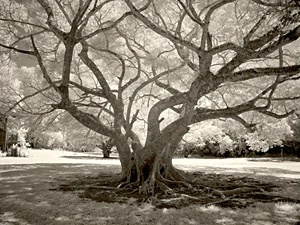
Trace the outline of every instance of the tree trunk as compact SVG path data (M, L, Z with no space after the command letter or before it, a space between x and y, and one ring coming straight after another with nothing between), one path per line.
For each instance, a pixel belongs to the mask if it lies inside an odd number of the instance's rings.
M186 182L186 178L183 173L175 168L172 163L172 159L179 143L184 135L188 130L187 128L182 128L184 129L179 129L170 137L168 141L157 141L150 143L144 147L140 146L136 148L133 147L134 151L132 155L130 163L129 162L128 167L122 168L123 174L127 174L126 178L124 181L124 186L139 186L139 192L143 194L153 194L157 191L169 192L173 190L168 186L175 183L184 185L190 187ZM123 170L126 169L126 172Z
M117 149L119 155L119 159L121 164L121 179L123 179L127 178L130 173L132 165L131 152L130 148L125 137L121 136L116 139L114 139L114 142Z
M103 152L103 158L110 158L111 149L112 149L115 144L114 145L113 139L110 138L110 139L103 142L102 141L101 148Z
M104 147L103 150L103 158L110 158L110 149L106 147Z

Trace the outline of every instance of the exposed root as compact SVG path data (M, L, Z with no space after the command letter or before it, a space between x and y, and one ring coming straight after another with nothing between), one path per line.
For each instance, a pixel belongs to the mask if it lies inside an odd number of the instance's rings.
M67 187L67 189L71 190L75 191L76 190L80 190L97 189L102 190L117 191L121 191L119 187L104 186L92 185L72 185L74 186L68 185L68 186L64 187L64 185L62 185L61 184L60 189L66 189L66 188ZM128 188L121 188L123 192L123 190L131 190Z
M177 196L179 197L170 198L166 199L162 199L161 202L165 202L166 204L166 202L179 201L185 198L193 200L200 201L201 199L196 197L185 194L181 194L179 195Z
M171 165L171 167L169 169L169 175L171 176L172 180L177 181L181 181L185 182L192 183L192 179L190 178L189 174L184 171L178 169Z
M129 184L131 183L129 182L125 181L127 182L122 182L116 187L118 188L122 188L124 186L125 187Z
M157 180L156 182L160 189L161 190L164 192L164 195L169 196L175 195L175 192L172 190L174 189L172 189L162 182L161 182Z
M246 202L236 198L228 198L224 199L208 203L202 206L206 207L214 205L219 205L229 202L236 202L237 204L237 201L239 206L247 204L246 203Z
M124 188L135 188L139 186L140 182L141 181L136 181L134 182L126 182L126 184L124 184Z
M199 178L196 182L192 183L193 188L189 189L184 182L169 180L173 174L169 169L168 173L160 173L156 171L155 176L149 176L142 184L135 181L127 182L124 179L121 184L117 181L106 176L102 179L93 177L85 177L79 180L72 181L68 180L69 184L62 184L57 188L51 190L70 191L75 193L85 198L90 198L98 201L117 202L127 203L129 198L133 198L137 202L148 202L159 208L178 208L193 204L199 204L205 207L212 205L220 207L241 208L246 207L257 202L277 202L282 201L299 203L300 200L289 197L282 196L278 194L278 186L273 184L260 181L245 177L243 178L231 176L211 174L212 175L200 174L193 174Z
M144 194L149 195L149 194L153 196L155 193L155 189L154 182L153 182L148 179L148 180L143 183L139 188L139 194Z
M184 198L186 198L196 200L201 200L201 199L196 197L185 194L181 194L180 196Z
M241 188L236 188L232 190L228 190L223 192L224 195L229 196L238 195L238 194L254 192L263 192L265 191L261 188L253 187L254 188L244 187L239 187Z
M160 175L159 178L161 181L170 185L181 185L189 189L191 189L194 187L189 183L184 181L180 181L172 180L166 178Z

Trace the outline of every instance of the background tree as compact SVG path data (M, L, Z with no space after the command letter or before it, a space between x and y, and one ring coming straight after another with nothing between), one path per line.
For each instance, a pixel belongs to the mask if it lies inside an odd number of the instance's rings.
M121 178L127 184L138 185L141 193L153 193L156 187L169 192L169 184L174 183L187 185L185 176L171 165L173 154L181 139L189 130L190 125L211 119L224 118L231 118L250 128L254 126L245 115L250 112L256 112L257 117L264 115L279 119L291 115L299 97L298 93L300 64L293 57L298 54L295 48L300 35L299 18L299 6L297 1L225 0L208 1L186 0L151 1L109 0L103 1L93 0L81 1L37 0L24 3L17 1L2 1L0 22L1 36L0 46L13 61L18 61L15 55L23 55L30 58L31 66L36 68L37 76L44 77L40 84L31 89L30 97L34 98L40 95L47 95L47 111L59 109L64 110L89 129L113 139L120 157L122 171ZM141 120L147 122L147 131L144 140L140 139L135 125ZM206 99L221 95L223 102L216 107ZM283 52L283 65L278 66L278 49ZM292 86L294 90L290 92L285 89Z

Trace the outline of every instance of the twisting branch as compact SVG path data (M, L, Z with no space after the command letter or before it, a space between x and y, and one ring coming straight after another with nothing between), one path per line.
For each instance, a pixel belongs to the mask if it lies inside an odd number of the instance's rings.
M130 0L125 0L125 1L127 5L130 9L133 15L142 22L149 28L160 35L168 39L174 43L181 45L193 51L198 54L201 54L201 52L197 46L190 42L182 39L163 29L159 27L142 14L141 13L132 3Z
M200 122L209 119L216 119L221 117L226 118L230 118L234 119L238 121L246 127L253 129L255 125L249 124L243 120L239 115L246 112L252 111L256 111L263 114L279 119L285 118L294 113L294 110L292 110L283 114L279 114L267 110L272 106L273 96L278 85L288 81L288 79L282 79L279 75L275 80L273 84L263 90L253 98L246 102L236 106L232 107L227 106L227 108L214 109L200 108L196 108L193 123ZM257 102L262 99L268 100L265 105L256 105ZM264 95L268 94L268 96Z
M189 6L189 8L191 11L191 13L185 5L181 0L177 0L178 2L184 10L185 12L189 17L189 18L197 24L201 26L203 26L203 23L196 13L195 10L192 5L190 0L187 1Z
M295 66L275 67L263 68L259 68L247 69L230 74L224 74L216 79L218 83L229 82L234 82L247 80L260 77L267 76L292 76L296 75L300 73L300 65L293 65Z
M17 48L12 46L5 45L0 43L0 46L7 49L12 50L16 52L18 52L24 54L35 56L35 52L33 51L26 50Z
M61 11L64 15L66 19L70 26L72 23L72 21L68 14L64 8L59 0L55 0L56 3Z
M124 90L125 90L139 79L141 75L141 63L140 58L136 51L131 47L131 44L130 44L128 39L124 33L122 33L117 27L115 28L118 33L125 41L127 47L134 56L137 62L137 73L135 77L131 78L128 82L123 85L122 86L123 77L124 79L124 73L123 75L120 80L119 84L119 88L120 96ZM125 74L125 62L124 65L124 72Z
M85 64L93 73L102 87L103 93L110 102L112 103L113 107L116 107L117 105L116 98L106 80L103 74L96 64L89 58L88 53L88 45L86 42L82 41L82 49L80 53L79 52L79 56L81 59Z
M92 10L80 21L79 25L81 25L80 29L82 30L86 25L91 17L95 15L98 12L107 4L114 1L115 0L107 0L101 3L102 4L97 5L97 1L95 1L95 4Z
M149 79L142 83L136 88L135 89L132 94L129 98L129 101L126 114L126 118L127 124L130 120L130 119L132 107L134 103L136 97L140 90L141 90L149 84L153 83L154 82L160 78L166 75L174 72L184 67L186 65L184 64L178 66L160 73L160 74ZM180 104L179 102L178 104ZM175 105L177 105L176 103ZM153 107L152 108L153 110Z
M120 23L127 17L133 14L131 13L133 12L128 11L130 12L126 12L116 20L112 22L107 22L111 25L105 26L107 27L100 28L90 33L79 38L79 41L84 41L93 37L97 35L106 31L108 31L116 27ZM150 3L150 1L148 1L146 5L137 10L139 12L141 12L145 10L149 7ZM87 24L87 20L86 22L82 24L84 25ZM80 27L81 32L84 27L84 26L81 29ZM101 5L98 10L102 7ZM109 1L105 2L108 3L108 2ZM91 13L90 17L92 15Z
M70 84L77 88L83 92L83 95L87 95L90 94L96 96L105 98L105 95L104 95L102 90L100 89L92 89L79 84L73 81L70 81Z
M114 113L110 110L106 108L106 107L108 103L109 102L105 102L103 106L102 104L104 103L97 103L91 100L90 99L90 103L88 103L74 102L73 104L78 107L84 107L95 108L100 109L100 111L97 116L98 117L100 116L102 112L104 112L111 116L114 116Z
M243 47L237 46L231 43L221 45L216 47L211 50L211 54L216 54L221 51L232 50L236 52L236 56L231 59L231 61L226 64L218 71L218 75L230 74L236 69L243 63L250 59L259 58L263 58L277 50L282 47L296 40L300 37L300 27L299 25L282 35L282 29L289 25L290 21L286 20L286 16L282 16L279 23L267 31L267 32L252 40L250 38L253 34L259 27L269 12L269 10L256 24L249 32L246 36ZM296 26L297 25L295 20L294 22Z
M285 1L281 0L273 2L260 0L251 0L254 2L260 5L266 6L269 7L290 7L288 8L295 7L300 7L299 2L296 1L298 0L291 0Z
M270 117L272 117L278 119L282 119L287 117L291 115L296 111L294 110L292 110L288 112L283 114L279 114L265 110L266 109L258 109L257 111Z
M157 80L156 82L155 80L155 84L160 87L164 89L173 95L176 95L181 93L180 91L174 88L169 84L166 84Z
M222 1L218 1L213 5L211 6L206 14L204 19L204 23L202 27L203 31L201 39L201 49L204 51L206 47L208 38L209 38L209 26L211 17L214 12L221 7L227 4L234 2L236 0L220 0Z
M249 123L240 116L238 115L233 114L231 117L231 118L235 120L241 124L250 132L254 132L256 127L256 125L257 124Z
M107 53L111 55L112 55L118 59L121 65L121 74L118 76L117 76L119 80L118 89L118 100L121 101L122 99L122 90L123 92L122 82L125 76L126 68L125 61L120 54L117 53L111 50L107 49L102 49L95 47L91 45L89 45L89 47L97 51Z
M56 36L62 40L64 39L65 32L64 32L55 26L53 22L54 18L54 14L51 8L48 3L44 0L37 0L44 10L45 10L48 17L46 22L50 29Z
M156 81L155 79L155 84L160 87L166 90L170 93L174 95L175 95L182 93L178 90L172 87L171 86L170 84L166 84L162 82L157 79ZM154 67L154 66L150 67L152 68L152 72L155 78L157 75L156 71Z
M20 105L20 103L24 102L24 101L37 95L42 93L43 92L52 88L52 86L47 86L47 87L40 89L35 92L31 94L27 95L19 100L20 101L15 102L5 113L6 114L15 108L16 106ZM60 83L59 81L55 81L54 83Z
M92 1L93 0L86 0L83 5L82 3L79 8L78 6L78 10L73 20L72 25L72 26L75 25L76 27L77 28L81 20L88 9Z
M37 59L39 66L43 75L43 76L48 83L52 88L59 93L60 93L60 91L58 87L52 80L49 75L45 66L42 58L38 50L38 49L35 44L33 36L31 36L31 40L34 51L34 54Z
M181 59L185 61L190 68L194 71L198 68L196 64L195 64L190 60L189 59L189 50L183 47L176 43L174 43L175 49L176 47L177 52ZM182 38L181 35L181 30L183 21L186 15L186 13L183 13L180 18L177 24L176 31L175 29L175 33L178 37ZM192 35L190 39L189 41L191 41L192 37Z
M79 37L79 41L84 41L96 36L97 35L104 32L108 31L114 28L120 23L128 16L132 14L129 12L127 12L123 14L120 18L115 21L110 23L111 24L106 27L98 29L88 34L83 36L80 39Z
M46 27L41 25L32 23L27 21L23 21L17 20L10 18L11 19L4 18L0 18L0 21L9 22L17 23L27 25L34 27L39 28L46 31L49 31L49 28Z
M256 23L244 38L244 46L247 46L249 43L251 38L254 34L260 27L266 19L267 17L267 13L265 13Z

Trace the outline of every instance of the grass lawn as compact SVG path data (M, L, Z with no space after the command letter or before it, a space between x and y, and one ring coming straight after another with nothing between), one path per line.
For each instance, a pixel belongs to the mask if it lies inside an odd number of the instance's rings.
M120 171L120 167L116 159L105 160L95 155L89 154L71 153L52 151L33 151L30 158L0 158L0 225L57 225L64 224L73 225L82 224L86 225L93 224L103 225L108 224L189 224L259 224L263 225L274 224L300 224L300 178L300 162L286 162L282 161L270 162L257 160L247 163L242 159L231 159L227 161L211 159L202 160L194 159L177 159L173 161L179 167L194 172L199 171L204 173L196 173L197 178L202 180L204 184L219 190L229 191L238 190L237 185L243 186L251 184L261 184L261 190L256 197L249 197L251 193L244 195L238 194L239 203L247 202L252 204L234 205L218 204L218 200L210 191L206 193L215 204L194 203L169 207L165 204L156 205L145 201L139 201L135 194L123 196L114 191L86 188L85 184L94 186L95 182L101 183ZM112 201L111 195L118 196L118 200ZM237 196L231 195L231 200L235 200ZM236 188L228 189L230 184ZM104 202L100 199L109 200ZM68 186L68 190L63 189ZM165 199L170 201L175 199Z

